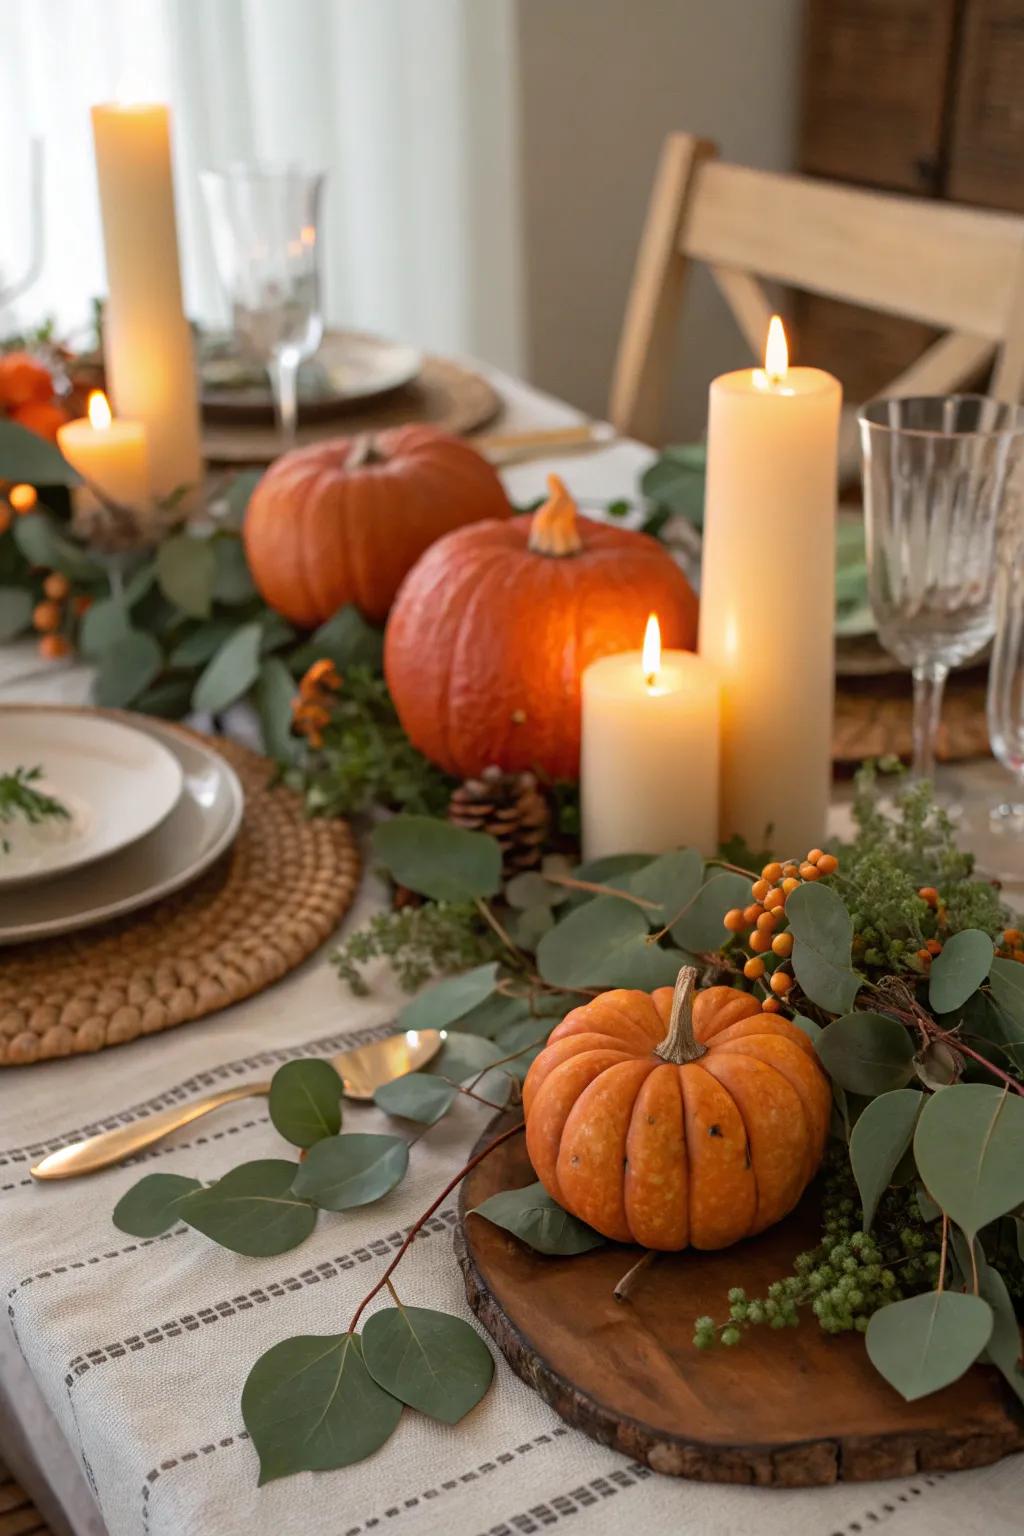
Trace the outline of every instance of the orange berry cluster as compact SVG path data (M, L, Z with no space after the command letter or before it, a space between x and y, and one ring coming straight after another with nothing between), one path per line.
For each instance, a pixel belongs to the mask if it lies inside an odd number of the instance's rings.
M55 440L58 428L69 419L68 411L55 395L55 383L49 368L38 358L24 351L11 351L0 356L0 413L40 436Z
M93 599L85 594L72 595L70 581L62 573L54 571L46 575L43 582L44 598L34 608L32 617L33 627L41 636L38 646L40 654L48 659L60 659L73 654L74 648L70 639L64 631L66 616L69 610L77 618L81 618L92 604Z
M1007 928L1003 933L1001 942L997 949L997 955L1001 958L1011 959L1018 962L1024 963L1024 933L1016 928Z
M919 888L917 896L935 912L939 926L946 926L946 908L936 887L927 886ZM934 937L927 940L923 946L916 951L916 956L925 971L929 969L933 960L942 952L942 941Z
M323 747L323 731L331 720L333 699L341 690L343 680L333 662L325 658L312 664L300 681L298 693L292 702L292 721L294 730L306 738L315 751Z
M752 902L745 908L733 908L724 915L724 926L732 934L745 937L752 956L743 965L743 973L747 980L760 981L766 976L767 964L764 958L769 952L783 963L768 978L767 985L773 995L764 1000L764 1011L776 1012L794 984L794 977L785 965L793 952L793 935L787 930L779 931L785 920L785 909L788 898L801 884L834 874L839 869L839 861L835 856L816 848L811 850L803 861L773 861L764 866L759 877L751 886Z

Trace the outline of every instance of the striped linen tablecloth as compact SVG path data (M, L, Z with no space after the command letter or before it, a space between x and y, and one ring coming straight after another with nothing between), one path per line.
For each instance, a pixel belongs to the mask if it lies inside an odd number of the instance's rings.
M464 1099L417 1144L404 1184L374 1206L321 1218L311 1239L291 1253L265 1260L237 1257L182 1226L151 1242L127 1239L109 1219L117 1198L145 1172L160 1170L214 1177L246 1159L285 1155L261 1100L237 1103L190 1127L129 1165L69 1185L34 1186L27 1169L36 1156L96 1129L132 1121L227 1083L259 1078L295 1055L323 1055L390 1031L401 999L382 970L370 999L355 1001L341 986L324 951L274 988L213 1018L101 1055L0 1073L0 1451L20 1475L43 1479L76 1536L423 1536L525 1536L558 1529L603 1536L634 1528L715 1536L848 1536L879 1529L893 1536L957 1536L982 1527L993 1536L1019 1531L1024 1465L1019 1457L978 1472L796 1492L689 1483L659 1476L571 1430L498 1359L494 1387L463 1423L450 1429L407 1409L393 1438L373 1458L335 1473L299 1476L258 1489L256 1455L243 1427L238 1400L249 1367L266 1348L291 1334L340 1332L410 1226L465 1158L490 1112ZM396 1276L403 1300L470 1316L452 1249L453 1196L414 1243ZM80 666L29 677L35 663L30 647L0 652L0 698L85 700L89 676ZM629 495L647 452L635 444L619 444L559 466L586 495ZM500 377L513 428L563 425L575 413ZM535 496L548 466L533 464L506 475L514 497ZM387 1118L371 1105L347 1110L348 1129L385 1130ZM371 877L347 923L360 925L383 897Z

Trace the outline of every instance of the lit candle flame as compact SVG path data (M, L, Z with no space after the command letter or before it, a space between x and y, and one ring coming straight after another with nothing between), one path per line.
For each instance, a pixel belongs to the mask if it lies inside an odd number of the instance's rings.
M661 641L659 621L655 613L651 613L647 621L642 650L642 667L647 687L651 688L656 685L661 668Z
M93 429L102 430L108 429L111 425L112 415L107 397L102 390L92 390L88 398L88 418Z
M771 317L766 341L764 370L770 382L776 384L783 382L788 371L788 346L781 318L776 314Z

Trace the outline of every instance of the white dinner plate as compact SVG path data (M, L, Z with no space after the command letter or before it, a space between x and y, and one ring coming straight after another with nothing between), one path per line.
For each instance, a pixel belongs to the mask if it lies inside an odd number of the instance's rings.
M0 825L0 891L60 875L112 855L150 833L170 814L182 791L182 766L165 744L146 732L109 718L72 711L11 708L0 711L0 775L19 769L40 771L32 787L57 799L67 810L67 817L47 816L34 823L17 814Z
M168 896L197 878L231 845L237 833L244 808L244 794L236 773L220 754L154 720L140 716L137 730L172 754L183 779L182 792L173 810L157 828L122 852L58 880L0 891L0 946L68 933L120 916ZM0 709L1 734L13 709Z

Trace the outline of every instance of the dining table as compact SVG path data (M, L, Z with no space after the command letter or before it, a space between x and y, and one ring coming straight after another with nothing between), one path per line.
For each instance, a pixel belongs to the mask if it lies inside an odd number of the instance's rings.
M286 1336L339 1333L415 1220L467 1156L491 1112L465 1097L422 1138L414 1165L400 1187L375 1204L322 1220L301 1248L274 1258L249 1258L214 1246L181 1224L153 1239L130 1239L111 1222L115 1203L145 1172L160 1171L214 1178L242 1161L281 1155L264 1100L239 1100L119 1166L83 1179L39 1185L28 1170L42 1156L95 1131L142 1122L160 1110L267 1073L298 1056L323 1056L391 1033L404 997L383 962L370 969L370 996L355 998L333 970L330 941L277 985L208 1018L113 1050L0 1071L0 1456L59 1536L422 1536L525 1536L562 1529L589 1536L635 1531L718 1536L753 1530L760 1536L959 1536L982 1527L991 1536L1020 1531L1024 1458L1013 1456L985 1469L802 1489L706 1483L663 1476L573 1430L496 1355L495 1386L461 1424L452 1427L407 1411L388 1445L362 1462L328 1473L305 1473L259 1487L257 1457L239 1412L241 1388L256 1358ZM511 500L525 505L543 494L549 472L561 474L585 507L638 496L638 479L654 450L610 435L585 451L512 464L501 472ZM426 1224L402 1264L402 1300L472 1317L453 1250L454 1194ZM90 700L91 670L83 661L43 662L30 641L0 647L0 702L84 705ZM503 400L501 432L567 428L583 420L581 412L504 373L483 369ZM352 932L385 904L386 890L370 867L341 931ZM384 1131L388 1120L376 1106L355 1104L346 1107L346 1129ZM225 724L253 745L255 723L238 707ZM991 761L964 770L976 786L999 779ZM837 826L846 814L842 789L836 799Z

